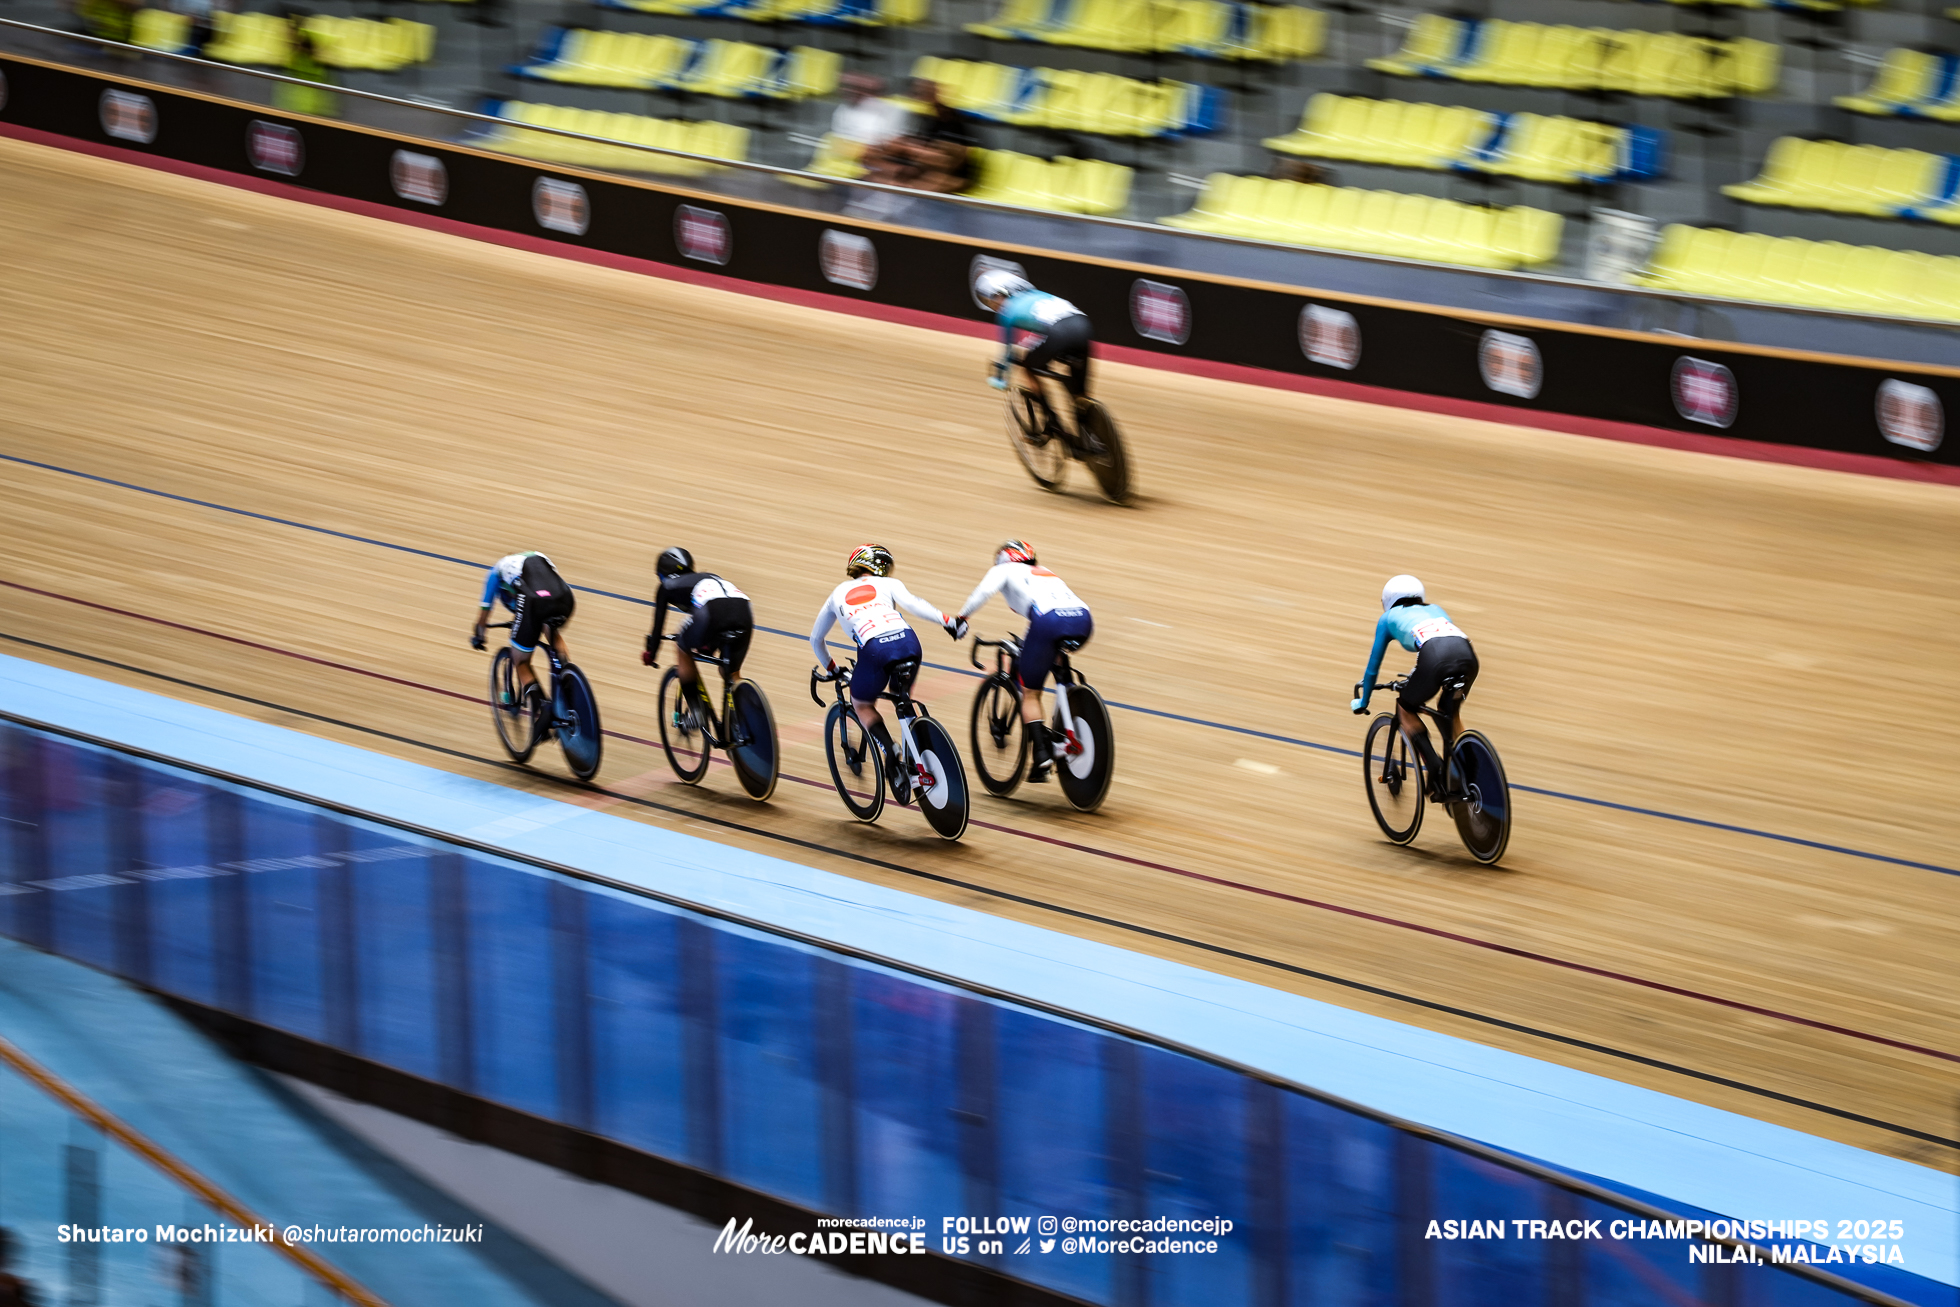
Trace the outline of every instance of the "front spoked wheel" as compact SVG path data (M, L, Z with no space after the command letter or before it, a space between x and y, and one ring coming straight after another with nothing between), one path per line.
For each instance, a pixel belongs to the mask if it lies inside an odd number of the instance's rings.
M970 796L964 769L952 737L936 720L920 716L911 723L912 740L922 765L932 782L918 798L920 808L936 833L948 840L959 840L967 827L970 814Z
M1418 755L1391 713L1378 715L1370 725L1363 753L1364 775L1370 807L1382 833L1393 843L1404 846L1415 839L1424 815L1424 780Z
M567 662L556 679L553 705L554 729L567 765L577 779L588 782L596 773L601 763L603 734L595 699L589 683L579 668Z
M749 797L759 802L767 800L772 795L778 779L779 751L773 713L764 693L750 681L737 683L730 697L724 728L729 737L728 751L743 789Z
M843 705L833 704L826 717L825 732L826 753L833 782L846 808L861 822L874 822L879 816L885 803L884 752L869 735L853 711Z
M1496 751L1487 738L1475 730L1463 732L1456 741L1451 758L1451 796L1464 796L1448 805L1461 838L1473 858L1485 865L1496 864L1507 848L1511 818L1508 783Z
M1123 440L1106 408L1096 400L1083 398L1076 405L1079 452L1107 498L1118 504L1127 503L1133 494L1129 461Z
M988 792L1001 798L1010 795L1022 781L1027 761L1027 737L1023 728L1020 694L1012 679L994 674L983 683L975 698L970 725L970 742L977 773Z
M1032 392L1024 388L1016 388L1006 400L1006 428L1009 439L1022 463L1034 480L1046 490L1059 490L1067 468L1068 450L1064 441L1055 437L1046 427L1048 412L1046 405Z
M1062 754L1056 759L1056 776L1062 792L1073 807L1082 812L1092 812L1098 809L1106 797L1113 775L1114 753L1113 734L1106 706L1092 687L1079 683L1068 688L1068 706L1075 726L1071 735L1064 736L1059 710L1051 723L1055 738L1066 740Z
M508 646L497 650L492 661L490 677L490 706L496 731L503 748L512 761L521 764L527 761L534 750L536 742L531 717L526 711L516 689L513 659Z
M658 703L658 720L663 750L677 777L686 784L698 784L708 771L711 757L711 746L700 720L700 707L687 694L677 669L670 667L665 671L659 684Z

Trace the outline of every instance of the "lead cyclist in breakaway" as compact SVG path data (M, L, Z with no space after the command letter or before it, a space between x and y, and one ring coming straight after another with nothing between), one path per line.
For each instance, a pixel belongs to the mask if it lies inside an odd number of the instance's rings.
M1017 664L1022 696L1022 715L1033 759L1026 779L1032 783L1048 782L1055 759L1055 744L1042 711L1042 689L1055 663L1058 643L1068 638L1086 643L1094 632L1090 608L1053 572L1039 565L1034 550L1025 541L1009 540L997 549L993 564L954 619L963 622L999 592L1013 612L1029 618Z
M1392 638L1404 648L1417 653L1416 665L1398 695L1397 720L1415 747L1427 775L1429 798L1442 802L1447 780L1425 724L1417 712L1447 681L1461 678L1468 687L1478 675L1479 663L1471 643L1440 606L1427 602L1421 581L1405 573L1389 579L1382 591L1382 613L1376 624L1371 652L1361 684L1362 697L1351 700L1351 710L1358 715L1365 714L1388 641Z
M722 659L721 672L725 690L737 683L753 635L753 615L749 597L717 574L696 571L691 552L677 545L663 550L656 563L657 580L652 625L640 660L648 667L656 667L669 607L688 612L677 634L675 658L686 704L705 702L694 654L704 654Z
M902 803L909 787L905 777L905 763L879 712L876 701L888 686L892 666L906 658L923 659L921 644L899 610L939 624L956 640L964 637L968 625L963 618L950 617L914 594L892 574L896 561L884 545L866 544L854 548L847 559L847 579L833 590L818 613L809 638L819 670L826 679L834 679L839 669L826 648L825 637L841 621L859 650L849 687L854 712L864 727L884 747L893 796Z
M988 383L997 389L1008 389L1008 369L1017 363L1025 370L1066 364L1065 387L1074 398L1087 398L1092 321L1070 302L1038 290L1022 276L1004 269L989 269L975 281L975 296L996 317L1001 333L1002 354L995 363ZM1017 330L1039 336L1015 358L1014 338ZM1041 394L1040 380L1030 371L1027 375L1028 387Z
M487 622L493 604L500 600L512 614L509 641L513 654L515 690L520 702L543 694L531 669L531 658L541 636L548 635L561 660L570 661L560 629L574 615L575 599L570 586L561 578L546 555L531 551L505 556L489 569L470 640L473 649L485 648Z

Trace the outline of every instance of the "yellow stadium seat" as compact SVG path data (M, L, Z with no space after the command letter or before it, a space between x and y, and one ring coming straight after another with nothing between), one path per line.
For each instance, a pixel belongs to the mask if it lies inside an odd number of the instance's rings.
M992 39L1007 40L1018 39L1023 32L1032 30L1044 24L1050 7L1050 0L1004 0L1001 8L993 19L987 22L965 24L965 30L970 33Z
M1888 50L1870 85L1863 92L1853 95L1836 97L1834 103L1839 107L1862 113L1882 115L1895 114L1900 108L1921 102L1934 92L1941 62L1938 56L1902 48Z
M189 15L161 9L146 8L138 11L132 21L131 42L140 47L174 53L189 50L191 43L191 19Z
M1462 39L1463 21L1424 12L1409 29L1402 48L1393 56L1368 60L1366 66L1377 71L1399 75L1421 75L1431 69L1438 69L1450 62L1457 46Z

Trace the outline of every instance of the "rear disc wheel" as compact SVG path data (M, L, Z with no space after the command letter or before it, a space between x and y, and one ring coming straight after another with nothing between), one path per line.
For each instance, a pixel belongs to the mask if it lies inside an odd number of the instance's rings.
M933 719L921 717L911 722L912 739L920 761L932 783L917 795L918 806L936 833L948 840L958 840L967 828L970 812L970 797L963 766L952 738L942 725Z
M1058 710L1051 725L1057 740L1065 741L1063 753L1056 760L1056 778L1065 797L1080 812L1096 811L1105 800L1113 775L1114 754L1113 733L1106 707L1094 688L1079 683L1067 689L1068 705L1074 726L1072 737L1064 732Z
M567 765L577 779L587 782L597 773L602 759L603 734L595 699L589 683L577 667L567 662L556 679L554 700L551 706L555 720L554 729Z
M1107 410L1099 401L1084 399L1077 404L1078 427L1082 446L1081 454L1107 499L1119 504L1128 503L1133 494L1129 464L1123 440Z
M766 696L751 682L741 681L734 688L724 727L729 736L729 753L744 791L757 803L771 798L778 779L779 751L773 714Z
M1480 864L1493 865L1502 857L1508 844L1511 820L1508 782L1493 745L1478 731L1465 731L1458 737L1451 754L1451 793L1465 795L1463 800L1448 805L1466 849Z

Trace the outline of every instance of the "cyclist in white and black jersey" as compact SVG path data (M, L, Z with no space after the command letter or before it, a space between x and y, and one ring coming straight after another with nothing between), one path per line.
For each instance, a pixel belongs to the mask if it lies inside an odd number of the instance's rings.
M676 638L676 667L690 702L699 695L699 675L694 655L703 654L722 659L722 678L728 686L738 682L754 629L751 603L744 593L716 574L696 571L690 551L677 546L664 549L655 566L659 582L655 594L652 626L641 659L649 667L657 666L667 612L672 607L689 613Z
M839 671L825 644L832 627L842 624L859 650L849 687L855 713L865 729L883 745L894 775L893 793L904 793L902 762L876 704L887 688L907 692L910 687L894 678L894 665L922 658L922 647L900 611L940 624L954 639L963 638L967 628L964 619L950 616L910 592L903 583L891 575L896 563L890 551L881 545L867 544L854 548L847 559L847 580L830 592L817 616L809 638L819 668L830 677Z
M1055 573L1039 565L1034 549L1022 540L1008 540L997 549L992 566L955 618L964 621L998 593L1015 613L1029 619L1017 664L1022 694L1022 714L1033 758L1027 778L1033 784L1048 781L1054 760L1054 744L1042 710L1042 689L1053 668L1059 643L1069 639L1085 645L1094 632L1090 609Z
M532 654L541 639L549 638L561 660L570 660L561 631L575 611L575 596L546 555L533 551L504 556L487 570L479 608L470 634L471 647L481 651L485 646L488 619L494 604L501 602L512 614L509 639L513 660L515 694L521 701L543 693L530 666Z

